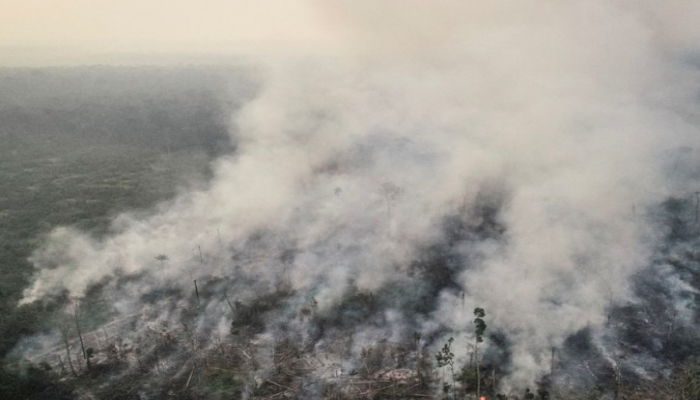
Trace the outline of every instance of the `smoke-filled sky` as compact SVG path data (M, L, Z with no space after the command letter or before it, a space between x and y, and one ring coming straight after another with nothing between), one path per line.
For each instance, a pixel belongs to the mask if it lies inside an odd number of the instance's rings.
M204 3L192 0L125 0L116 2L107 0L0 0L0 65L22 66L77 64L187 62L220 60L243 55L316 54L334 54L369 49L379 44L383 51L405 51L409 48L427 50L439 43L443 46L474 39L481 28L496 23L514 26L547 18L559 18L561 22L583 22L580 33L596 31L596 19L584 21L585 13L575 9L588 2L576 1L563 5L556 1L439 1L405 0L212 0ZM651 0L619 0L610 2L598 2L602 12L619 19L640 18L655 35L662 35L671 46L684 48L694 45L700 38L696 28L700 7L694 0L672 0L660 2Z
M244 249L253 234L268 238L266 252L292 247L298 254L287 272L293 285L316 295L321 308L329 306L350 284L373 290L392 279L414 258L420 245L440 240L442 218L492 198L505 232L500 240L485 241L462 249L465 266L458 279L470 306L486 307L491 323L514 338L513 379L526 383L544 373L543 358L574 331L603 321L608 302L629 300L626 279L645 266L656 236L644 218L634 212L664 199L680 186L663 172L663 153L683 146L698 149L698 72L692 63L700 38L698 3L691 1L320 1L189 2L185 1L67 1L5 2L0 20L1 43L6 46L75 47L76 61L89 63L93 52L137 53L162 52L281 55L262 67L261 93L231 121L239 131L237 155L217 161L215 178L208 189L185 194L148 219L118 218L111 236L100 240L61 228L32 259L40 269L24 300L29 302L64 287L79 296L88 284L120 270L131 273L154 270L154 255L165 252L170 258L167 276L188 286L193 246L211 254L221 250L221 236L229 249ZM423 332L444 325L456 332L469 332L472 314L458 311L461 300L456 293L442 292L439 309L422 324ZM280 266L272 263L255 268L271 279L280 274ZM220 262L207 266L210 275L222 270ZM390 187L401 187L401 195L392 195Z
M0 63L7 65L37 65L148 62L160 62L168 59L180 62L197 61L204 56L238 56L243 54L317 52L325 52L333 47L332 32L308 1L280 0L212 0L205 3L191 0L127 0L118 2L105 0L31 0L25 1L1 0L0 5L0 48L4 54Z

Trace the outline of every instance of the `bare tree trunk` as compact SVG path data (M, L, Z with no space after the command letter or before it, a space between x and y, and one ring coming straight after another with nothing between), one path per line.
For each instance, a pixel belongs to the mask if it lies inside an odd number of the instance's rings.
M61 331L63 337L66 350L67 354L68 363L71 371L75 378L76 376L77 378L77 374L73 366L70 354L70 348L67 337L67 333L65 328L62 328Z
M550 369L550 376L552 376L554 371L555 365L555 352L556 350L554 346L552 346L551 350Z
M196 278L194 281L195 290L198 304L198 306L201 305L200 301L200 297L199 295L197 283Z
M694 226L694 230L696 234L700 228L699 221L700 223L700 191L696 191L695 193L696 201L695 207Z
M196 368L196 363L195 365L190 373L184 389L187 389L189 385L193 375Z
M231 310L234 315L236 314L235 310L228 297L226 293L224 293L224 296L227 303Z
M57 355L59 363L59 365L61 369L61 373L62 375L65 374L65 366L60 355Z
M78 316L78 302L76 302L75 305L74 311L74 315L77 332L79 336L80 343L83 356L86 361L86 366L88 370L91 368L90 360L86 352L86 350L84 344L80 327Z
M480 383L481 385L480 378L480 369L478 355L478 341L475 345L475 350L474 352L476 364L477 385L477 386L476 396L478 400L480 397Z
M160 369L160 360L157 348L156 348L154 352L155 356L155 364L157 372L160 374L161 370Z
M496 384L495 369L492 369L492 387L493 393L495 396L496 392Z

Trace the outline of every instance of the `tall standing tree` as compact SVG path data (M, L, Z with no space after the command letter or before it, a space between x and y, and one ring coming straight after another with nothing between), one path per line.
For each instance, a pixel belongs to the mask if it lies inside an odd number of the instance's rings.
M62 325L60 329L64 343L66 351L68 363L72 374L73 374L73 376L77 378L77 374L73 365L71 358L70 350L70 346L68 340L68 328L66 325Z
M381 185L379 192L384 199L386 203L387 209L387 223L389 235L391 236L392 210L394 204L404 193L404 189L391 182L386 182Z
M483 342L483 336L487 326L483 319L485 317L485 313L484 309L480 308L475 308L474 312L475 318L474 322L475 326L475 344L474 349L476 364L477 390L477 398L480 398L480 385L481 381L480 376L480 369L478 351L478 344Z
M161 268L162 272L163 282L165 282L164 262L170 259L169 258L167 255L163 254L160 254L156 256L155 259L161 262Z
M90 359L92 355L92 348L89 354L85 347L80 326L79 319L79 304L76 299L74 306L74 319L76 327L76 330L78 334L82 352L84 358L86 362L86 366L89 371L91 367Z
M442 379L444 398L447 399L449 398L449 392L451 388L454 389L454 371L453 367L454 363L454 353L451 352L451 346L453 342L453 337L450 337L446 343L441 350L435 355L438 367L442 369ZM444 377L444 367L449 365L452 378L452 387L448 384Z

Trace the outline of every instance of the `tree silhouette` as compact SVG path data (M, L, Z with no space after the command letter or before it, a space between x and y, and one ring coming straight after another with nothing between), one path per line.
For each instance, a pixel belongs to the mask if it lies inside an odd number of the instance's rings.
M476 364L477 386L477 398L480 398L480 370L478 354L478 344L483 342L483 335L486 329L486 325L483 319L485 316L485 311L481 308L475 308L474 313L476 317L474 321L475 327L475 344L474 349Z
M387 209L387 219L389 234L391 234L392 207L392 205L404 194L404 190L400 187L391 182L386 182L381 185L379 192L382 197L383 197L386 203Z
M63 325L60 328L60 329L65 347L67 356L68 363L71 371L74 377L78 376L73 365L71 358L70 350L70 346L68 340L68 330L67 326Z
M167 255L163 254L160 254L156 256L155 259L161 262L161 266L162 272L163 281L165 282L164 262L170 259L169 258Z
M82 352L84 358L86 362L86 366L88 370L91 368L90 358L92 357L94 350L90 349L89 355L85 347L80 326L79 319L79 304L76 299L74 306L74 319L76 327L76 330L78 334Z
M454 387L454 371L453 367L454 363L454 353L451 352L451 346L453 342L453 337L450 337L446 343L441 350L441 351L436 354L436 358L437 364L439 368L443 368L443 387L444 397L447 398L449 397L449 391L451 387L444 378L444 368L442 367L449 366L450 368L450 372L452 376L452 387Z

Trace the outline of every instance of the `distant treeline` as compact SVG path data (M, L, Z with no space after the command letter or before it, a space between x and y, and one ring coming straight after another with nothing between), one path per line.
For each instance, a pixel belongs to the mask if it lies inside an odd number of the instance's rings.
M231 112L253 95L255 87L249 76L242 68L224 67L183 67L179 68L133 67L76 67L72 68L16 69L0 69L0 139L8 146L40 142L52 144L70 142L91 145L110 144L145 146L171 151L187 148L202 148L212 155L232 150L233 145L228 134Z

